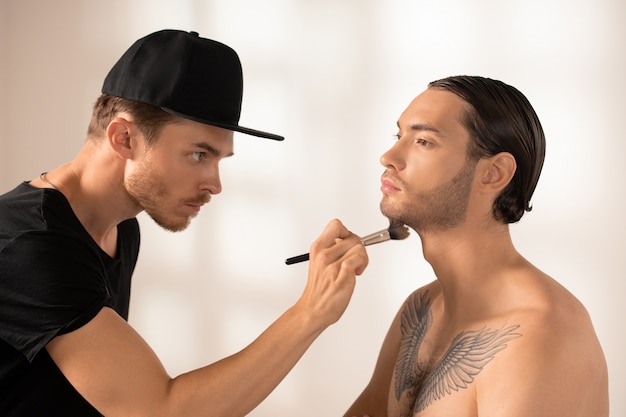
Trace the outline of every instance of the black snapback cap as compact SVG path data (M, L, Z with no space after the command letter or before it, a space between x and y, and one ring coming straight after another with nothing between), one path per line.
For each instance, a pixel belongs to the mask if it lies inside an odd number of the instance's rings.
M122 56L106 76L101 93L152 105L172 114L195 121L259 137L282 141L282 136L245 127L239 125L243 90L243 79L241 63L237 54L233 49L217 41L200 37L197 32L188 32L168 29L155 32L136 41Z

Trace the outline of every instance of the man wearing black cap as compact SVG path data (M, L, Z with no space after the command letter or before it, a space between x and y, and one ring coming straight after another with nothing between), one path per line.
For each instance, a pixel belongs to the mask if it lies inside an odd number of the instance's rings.
M174 378L169 377L154 353L126 321L131 277L139 250L139 230L135 215L144 210L161 226L171 231L183 230L213 194L220 193L219 162L233 153L233 131L281 141L281 136L239 126L242 91L241 65L235 52L223 44L185 32L164 29L138 40L120 59L107 76L93 112L86 143L74 160L0 196L0 409L1 416L238 416L247 414L272 391L321 332L341 316L351 296L356 278L367 266L367 256L360 239L334 219L312 245L308 283L300 299L246 349L219 362Z

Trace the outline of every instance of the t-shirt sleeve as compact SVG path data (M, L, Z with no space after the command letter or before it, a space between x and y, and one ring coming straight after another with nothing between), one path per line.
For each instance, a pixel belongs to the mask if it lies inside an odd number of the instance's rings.
M21 235L4 248L0 261L0 331L0 337L20 351L30 361L55 336L73 331L88 323L102 308L110 302L110 296L101 259L92 247L68 235L48 231L46 232L31 232Z

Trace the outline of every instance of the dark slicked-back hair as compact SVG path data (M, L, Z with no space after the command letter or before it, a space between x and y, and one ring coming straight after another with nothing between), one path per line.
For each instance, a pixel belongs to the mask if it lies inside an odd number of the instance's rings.
M493 214L496 219L505 223L514 223L520 220L525 211L531 211L530 200L538 182L545 156L545 136L539 120L532 106L525 96L517 89L500 81L476 76L453 76L429 83L429 88L448 91L457 95L472 107L464 116L462 121L474 139L468 150L469 156L473 158L489 157L501 152L508 152L516 159L517 169L511 181L496 199L493 208Z

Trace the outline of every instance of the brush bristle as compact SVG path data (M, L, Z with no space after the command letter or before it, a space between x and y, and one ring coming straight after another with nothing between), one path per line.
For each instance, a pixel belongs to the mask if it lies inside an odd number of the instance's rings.
M390 239L395 240L401 240L407 238L409 235L409 228L405 225L397 221L391 220L389 229L388 227Z

